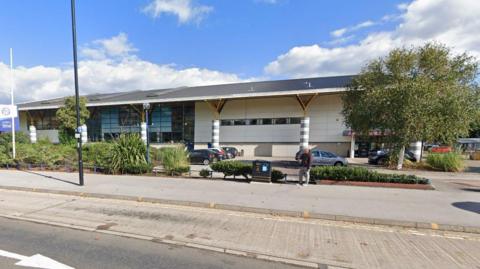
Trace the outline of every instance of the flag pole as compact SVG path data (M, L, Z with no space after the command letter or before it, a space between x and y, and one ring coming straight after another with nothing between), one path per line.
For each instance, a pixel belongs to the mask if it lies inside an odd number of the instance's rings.
M10 48L10 61L11 85L11 102L12 110L14 107L14 79L13 60L13 50L14 49ZM13 112L10 114L12 115L11 120L12 140L12 156L14 160L16 158L16 154L15 135L15 113Z

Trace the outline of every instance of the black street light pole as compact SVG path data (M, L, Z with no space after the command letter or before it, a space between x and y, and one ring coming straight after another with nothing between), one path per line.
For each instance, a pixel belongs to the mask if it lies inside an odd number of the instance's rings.
M146 120L145 118L146 126L146 140L147 138L146 145L146 159L147 163L150 163L149 143L149 114L150 104L148 103L144 103L143 106L144 109L146 114Z
M71 11L72 25L73 47L74 73L75 90L76 106L76 111L77 129L75 135L77 142L78 161L79 175L79 185L84 186L83 162L82 157L82 151L81 124L80 120L79 93L78 77L77 56L77 50L76 31L75 8L75 0L71 0Z

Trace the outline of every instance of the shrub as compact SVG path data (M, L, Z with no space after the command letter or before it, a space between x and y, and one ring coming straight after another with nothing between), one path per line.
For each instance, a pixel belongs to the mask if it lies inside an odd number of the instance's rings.
M274 169L272 171L271 178L272 182L277 182L284 178L284 173L278 170Z
M374 171L369 170L365 168L359 167L334 167L327 166L323 167L315 167L311 169L310 174L312 179L316 180L320 180L324 179L329 180L335 180L339 181L346 180L350 181L371 182L398 183L409 184L428 184L429 180L424 178L420 178L413 175L393 174L385 174Z
M94 166L103 170L104 172L109 173L111 172L111 163L113 148L114 144L107 142L97 142L95 143L90 143L83 146L83 153L84 161L87 165Z
M224 174L224 179L225 177L234 175L235 176L242 176L246 179L250 178L248 176L252 174L252 166L251 164L247 164L240 161L219 161L221 162L217 162L210 165L211 169L216 172L220 172Z
M200 174L201 177L206 178L210 176L211 171L207 169L202 169L199 174Z
M30 142L29 137L26 133L22 132L15 132L15 139L16 143L21 144L25 144ZM0 145L9 145L11 148L11 144L12 138L11 133L0 133Z
M162 164L166 172L170 174L180 174L185 173L189 171L189 162L187 154L185 150L181 147L167 147L160 149L159 153Z
M52 167L56 165L62 164L64 160L64 151L58 146L53 144L48 140L40 140L35 144L21 144L17 145L17 153L15 161L18 163L21 163L37 165L41 165L49 167Z
M461 155L457 153L453 152L448 152L450 153L430 153L427 157L427 164L431 166L434 170L435 169L447 172L457 172L462 170L464 166L464 161Z
M110 168L113 173L129 173L133 174L144 173L148 170L150 165L148 165L145 157L146 153L146 147L144 143L138 134L122 134L118 139L114 141L112 149L111 162Z

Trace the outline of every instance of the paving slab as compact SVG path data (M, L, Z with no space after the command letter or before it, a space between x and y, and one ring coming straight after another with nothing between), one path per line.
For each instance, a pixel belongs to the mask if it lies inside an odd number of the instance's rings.
M51 194L0 190L0 216L20 217L27 220L53 224L64 224L68 227L86 228L99 232L167 243L184 245L228 253L246 255L274 260L298 261L298 264L319 264L318 268L476 268L480 263L480 234L474 234L410 229L310 219L292 218L215 209L155 204L143 202L88 198L77 198L72 200L71 196Z
M12 170L0 170L0 186L45 189L63 192L75 192L79 194L95 193L101 195L117 195L136 200L157 199L180 201L187 201L193 205L197 203L204 205L229 205L231 210L235 206L240 208L249 207L273 213L277 210L296 212L307 212L311 215L327 215L346 216L352 218L362 218L388 220L406 222L435 223L444 225L476 227L480 227L480 195L476 192L467 191L455 192L436 190L413 190L344 186L311 185L304 187L286 184L251 184L231 181L175 178L134 176L118 176L94 174L85 174L86 186L76 186L77 174L56 172L27 172Z

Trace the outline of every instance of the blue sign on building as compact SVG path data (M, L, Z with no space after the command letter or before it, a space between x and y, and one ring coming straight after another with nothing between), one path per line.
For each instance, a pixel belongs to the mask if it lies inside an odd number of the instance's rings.
M9 119L1 119L0 122L0 132L11 132L11 128L12 128L11 124L12 124L11 118L7 118ZM20 130L19 125L20 125L18 116L17 118L16 116L15 120L15 131L19 131Z

